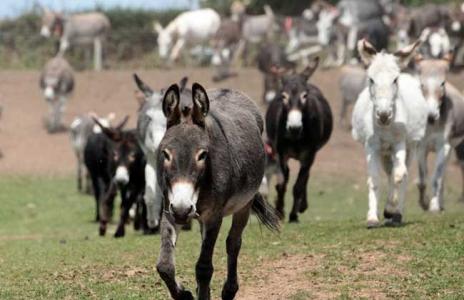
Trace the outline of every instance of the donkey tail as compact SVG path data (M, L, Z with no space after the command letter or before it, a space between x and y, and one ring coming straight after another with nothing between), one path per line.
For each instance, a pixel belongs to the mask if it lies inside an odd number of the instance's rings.
M254 198L252 204L252 210L256 215L259 221L264 225L271 231L278 233L280 232L280 220L277 212L266 200L260 193L257 193Z

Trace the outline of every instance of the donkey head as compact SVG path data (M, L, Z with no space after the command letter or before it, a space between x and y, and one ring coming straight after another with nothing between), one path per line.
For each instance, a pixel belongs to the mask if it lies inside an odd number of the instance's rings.
M199 83L193 83L191 96L192 106L182 106L178 85L172 85L165 94L163 102L163 109L168 122L168 129L160 145L157 160L159 184L163 192L167 211L178 223L184 223L197 215L196 205L198 200L201 184L206 174L209 162L209 138L206 128L206 117L209 111L209 99L205 90Z
M420 45L420 41L417 41L413 44L403 49L398 51L394 54L390 54L383 52L378 53L374 47L370 43L365 40L358 41L358 50L362 60L368 67L367 73L370 98L373 102L375 119L378 125L383 126L389 126L395 116L395 104L398 93L398 80L401 71L401 67L406 67L413 55L416 48Z
M40 33L43 36L49 38L52 34L56 34L57 36L61 36L63 32L63 17L60 13L56 13L44 7L43 12L42 21L42 25Z
M450 40L448 34L444 28L440 27L441 28L428 28L424 29L422 33L420 38L424 44L426 44L429 50L429 54L434 58L440 58L446 55L450 52Z
M449 67L449 58L432 60L434 59L424 59L418 54L415 59L416 61L416 66L421 84L422 91L428 106L428 119L430 123L433 123L440 118L440 112L446 93L446 80Z
M138 75L134 73L133 77L138 89L135 93L135 96L141 107L147 101L151 101L155 103L161 103L163 98L164 90L158 91L160 92L155 91L148 85L144 82L142 80ZM188 81L188 77L183 77L179 83L179 87L180 91L183 91Z
M317 68L319 63L319 57L317 57L299 74L295 74L287 75L282 78L282 88L280 98L283 105L283 116L286 116L286 129L289 134L293 136L297 136L303 131L303 117L304 107L306 106L309 89L307 82Z
M159 55L162 58L166 58L170 49L172 45L173 40L170 33L166 30L164 29L160 23L156 22L154 25L155 33L156 31L158 35L157 39Z
M135 133L131 131L123 131L123 129L128 120L128 115L115 127L109 127L102 125L98 119L94 118L95 123L99 126L101 130L113 143L112 153L109 153L110 159L114 164L115 171L114 176L114 181L120 185L126 185L130 180L130 170L135 167L137 162L141 160L143 154L139 150Z

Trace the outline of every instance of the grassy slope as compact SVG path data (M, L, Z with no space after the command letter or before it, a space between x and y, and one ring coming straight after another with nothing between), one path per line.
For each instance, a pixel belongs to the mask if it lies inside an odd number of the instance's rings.
M359 187L347 180L323 179L314 178L310 190L310 211L304 215L300 225L285 225L280 236L270 234L253 218L246 231L240 261L240 277L243 284L249 286L269 275L260 273L257 264L263 268L284 255L309 255L316 258L315 263L300 279L307 283L293 292L291 299L306 299L323 295L340 298L373 297L362 292L371 289L383 297L396 298L442 298L457 299L464 295L464 209L456 203L458 189L450 186L447 191L447 214L432 216L420 212L415 201L416 193L411 185L406 217L408 226L397 229L384 228L370 231L363 228L366 209L366 192L364 186ZM98 238L96 225L90 221L93 214L93 199L75 193L74 181L68 178L0 178L0 299L20 298L25 299L75 299L84 298L107 299L167 299L166 291L154 269L159 245L158 236L143 237L129 229L125 239L115 240L111 237ZM182 234L179 240L177 262L179 278L190 288L194 287L194 263L199 251L199 233L197 225L192 232ZM215 256L215 274L212 285L215 298L219 297L226 266L224 240L229 223L227 219L217 245Z

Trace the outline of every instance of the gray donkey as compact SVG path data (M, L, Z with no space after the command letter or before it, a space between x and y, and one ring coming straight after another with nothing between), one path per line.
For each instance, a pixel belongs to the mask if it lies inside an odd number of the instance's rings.
M181 94L178 85L172 85L165 94L163 101L163 111L167 119L167 131L160 144L157 156L157 178L164 197L165 207L161 223L161 248L157 266L157 271L167 286L173 299L194 299L192 293L184 288L175 278L175 261L174 254L180 226L193 218L197 218L200 222L202 237L201 253L196 265L197 299L210 299L210 283L213 273L212 257L216 240L224 217L232 214L232 224L226 243L228 259L227 279L222 290L222 299L233 299L238 290L237 269L237 262L240 249L242 232L247 224L251 210L255 212L260 221L269 228L277 231L279 227L278 217L273 209L258 192L264 172L265 162L265 153L261 136L264 124L259 109L253 101L239 92L225 89L212 90L207 93L201 85L194 83L191 91L185 91Z
M94 68L98 71L102 69L103 46L111 27L109 19L101 13L94 12L77 14L66 16L49 10L44 7L42 19L41 35L45 37L50 37L51 35L55 35L60 39L59 48L59 54L63 55L68 48L73 45L89 45L93 44L94 48Z
M49 106L49 114L46 120L46 127L49 133L61 131L65 128L62 122L62 117L65 107L68 98L73 91L74 87L74 77L72 68L64 58L57 56L48 61L43 70L40 77L39 84L45 99Z

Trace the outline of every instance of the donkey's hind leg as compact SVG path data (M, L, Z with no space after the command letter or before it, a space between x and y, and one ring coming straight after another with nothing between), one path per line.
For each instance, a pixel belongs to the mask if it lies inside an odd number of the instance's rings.
M237 274L237 270L238 256L240 251L242 240L242 235L243 231L247 224L249 218L252 201L249 204L233 215L232 223L227 239L226 243L228 259L228 263L227 278L222 291L222 300L230 300L234 299L237 292L239 288Z
M462 187L461 195L458 201L464 203L464 142L461 142L455 149L456 154L460 168L461 172L462 182Z
M210 292L210 284L211 280L214 270L212 260L215 245L220 229L222 222L222 216L217 219L211 222L201 224L202 242L200 256L197 262L196 266L197 294L197 299L207 300L211 299Z
M166 215L164 213L160 223L161 241L161 248L156 268L162 280L164 281L168 288L172 298L176 300L190 299L194 299L190 291L184 289L184 287L175 280L175 248L179 231L179 226L169 221Z

